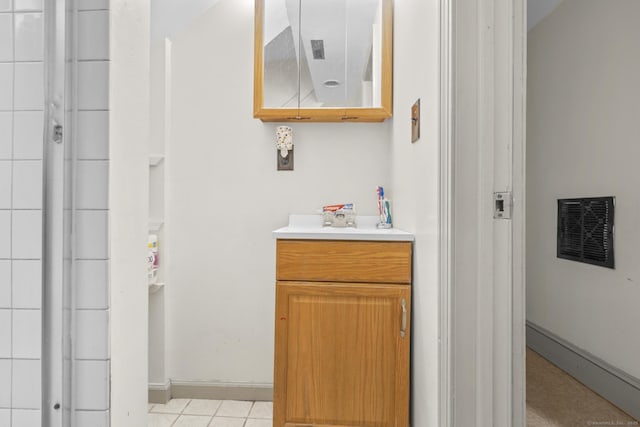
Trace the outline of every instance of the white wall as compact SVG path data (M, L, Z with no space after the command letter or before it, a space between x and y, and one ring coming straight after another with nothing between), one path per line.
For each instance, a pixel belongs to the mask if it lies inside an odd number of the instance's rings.
M637 186L640 176L637 161L640 156L640 120L640 57L637 46L640 35L640 2L633 0L600 1L596 0L566 0L552 14L529 33L527 179L527 319L543 327L633 376L640 377L640 343L637 333L640 316L637 306L640 299L640 266L638 262L640 234L638 215L640 208ZM560 259L556 258L556 198L610 195L616 197L615 228L615 270Z
M389 196L393 201L394 218L395 226L415 233L412 329L412 426L438 426L438 322L439 311L438 272L438 234L439 114L439 60L440 2L436 0L406 0L394 2L394 117L392 121L392 154L391 158L392 186ZM417 98L421 98L421 137L415 144L411 143L410 122L410 108Z
M553 12L554 9L560 4L562 0L532 0L527 2L527 24L528 30L530 30L546 17Z
M395 39L394 118L382 124L294 124L295 172L276 172L273 142L276 124L265 124L252 118L253 30L253 10L233 0L223 0L173 39L173 94L172 135L167 154L168 181L167 218L171 256L168 272L170 299L170 378L180 380L210 380L257 383L272 383L275 247L270 231L285 224L289 213L314 213L322 204L354 200L362 214L375 214L375 185L385 185L393 203L396 226L416 233L414 298L413 367L412 388L414 404L413 425L437 426L438 382L438 231L439 103L439 4L438 0L395 2ZM417 98L422 98L422 137L415 145L410 142L410 107Z
M182 30L190 24L192 20L219 0L191 0L187 1L181 0L154 0L151 4L151 34L152 42L160 41L166 37L170 37ZM241 1L247 2L250 0L242 0Z
M110 139L109 150L111 171L109 180L110 236L111 261L110 267L111 299L111 427L139 427L147 424L147 381L148 290L145 265L148 221L149 141L149 0L110 0L111 11L110 42L111 58L109 95L111 112L109 130Z
M324 204L353 200L362 214L376 214L375 186L390 184L390 123L364 124L292 124L295 148L295 172L276 172L275 124L266 124L252 118L253 84L253 7L237 0L221 0L173 39L172 136L167 148L167 244L171 253L167 273L169 321L169 376L175 380L199 380L262 383L272 383L273 372L275 245L271 231L286 224L288 213L313 213Z

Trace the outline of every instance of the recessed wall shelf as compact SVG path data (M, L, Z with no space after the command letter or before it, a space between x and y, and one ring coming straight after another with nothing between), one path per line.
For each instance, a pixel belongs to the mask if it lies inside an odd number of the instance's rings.
M164 223L165 222L161 219L150 219L148 229L149 227L149 231L158 231L163 227Z
M153 385L169 384L168 365L168 342L167 338L168 326L168 292L166 288L168 280L166 267L169 263L169 254L167 250L170 246L165 227L166 211L166 195L168 171L166 162L168 145L171 139L170 126L172 120L171 105L172 74L171 69L171 41L165 38L164 42L154 44L150 50L151 76L150 80L153 97L149 118L151 124L148 157L148 233L156 236L159 261L156 267L155 275L149 280L148 289L149 309L148 338L148 362L149 402L154 403L168 403L168 395L163 387L161 391Z
M149 294L154 294L160 290L160 289L164 288L165 284L166 283L159 282L161 283L150 283L149 286Z
M165 156L161 154L153 154L149 156L149 164L152 168L153 167L157 166L164 161Z

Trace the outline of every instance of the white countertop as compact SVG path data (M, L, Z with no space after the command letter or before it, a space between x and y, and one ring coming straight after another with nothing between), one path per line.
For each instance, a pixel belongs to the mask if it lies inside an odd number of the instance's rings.
M382 241L414 241L413 234L394 228L388 229L378 229L376 225L380 219L376 216L356 216L356 223L357 227L346 227L342 228L336 227L324 227L322 224L322 215L289 215L289 225L273 231L273 237L277 239L300 239L333 240L359 240Z

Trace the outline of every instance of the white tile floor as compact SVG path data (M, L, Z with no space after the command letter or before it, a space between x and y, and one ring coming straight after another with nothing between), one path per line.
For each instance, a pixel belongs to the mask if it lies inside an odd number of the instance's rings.
M186 399L173 399L166 404L149 404L148 427L272 427L272 402L263 402L220 400Z

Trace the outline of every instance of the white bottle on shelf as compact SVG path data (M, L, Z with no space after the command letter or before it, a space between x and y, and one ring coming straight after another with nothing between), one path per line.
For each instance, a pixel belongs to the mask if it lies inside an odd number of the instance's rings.
M156 283L158 278L158 237L154 234L149 234L148 245L147 268L149 283L151 284Z

